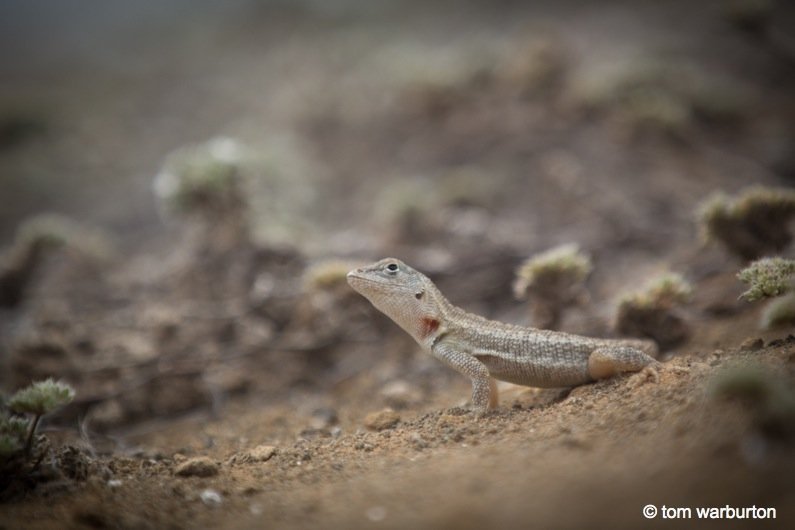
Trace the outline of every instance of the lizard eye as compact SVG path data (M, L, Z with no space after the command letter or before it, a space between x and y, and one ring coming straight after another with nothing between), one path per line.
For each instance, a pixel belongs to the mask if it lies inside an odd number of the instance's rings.
M391 273L393 273L397 272L399 268L397 264L393 262L394 263L390 263L386 266L386 270Z

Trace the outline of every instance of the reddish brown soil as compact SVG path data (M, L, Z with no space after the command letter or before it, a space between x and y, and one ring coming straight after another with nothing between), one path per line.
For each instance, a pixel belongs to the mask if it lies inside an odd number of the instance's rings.
M587 6L473 2L363 9L283 7L241 2L242 7L184 17L161 13L158 25L132 21L129 35L86 15L87 31L105 30L102 50L51 29L54 46L38 33L14 33L28 49L6 61L9 80L0 90L4 136L0 137L0 237L11 248L15 227L28 214L51 208L106 229L118 243L115 258L98 262L71 249L50 252L34 273L20 306L0 310L0 383L6 392L51 374L76 386L76 402L46 420L43 430L55 448L34 485L19 485L0 502L0 528L435 528L704 527L703 520L645 520L642 507L775 507L776 521L721 521L720 527L786 528L795 525L795 445L787 413L770 420L757 402L718 397L712 386L725 368L764 365L791 390L795 385L795 342L788 328L759 331L761 305L738 301L740 260L699 238L693 209L713 190L733 193L748 185L793 186L795 128L793 57L779 37L794 19L791 7L779 6L765 39L730 26L720 3L595 3ZM588 301L563 313L561 330L610 337L617 298L662 270L680 271L694 286L693 301L679 311L691 334L664 357L670 364L657 383L620 378L566 390L539 391L505 385L499 409L480 419L465 410L470 383L423 353L399 329L341 283L311 290L301 282L308 266L327 257L368 260L394 254L429 274L454 303L491 318L528 324L528 307L510 298L513 272L524 257L556 244L576 242L594 258ZM150 181L173 148L227 134L273 158L250 209L265 236L254 244L233 230L204 231L192 220L162 223ZM588 87L636 59L636 70L667 66L652 82L651 102L614 86L603 98ZM176 471L196 457L208 476L182 476ZM400 419L381 417L382 431L370 415L390 406ZM274 455L259 462L251 451L273 445ZM293 238L267 239L283 227Z

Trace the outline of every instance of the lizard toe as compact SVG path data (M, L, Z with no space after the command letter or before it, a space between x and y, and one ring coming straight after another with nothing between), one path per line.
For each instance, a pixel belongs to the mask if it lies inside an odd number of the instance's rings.
M629 384L630 388L637 388L645 384L651 380L654 384L659 383L659 371L660 367L658 363L646 366L636 373L631 376L629 380Z

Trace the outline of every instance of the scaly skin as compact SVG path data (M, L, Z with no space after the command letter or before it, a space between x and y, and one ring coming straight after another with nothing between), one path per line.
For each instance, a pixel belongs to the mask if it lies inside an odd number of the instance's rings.
M426 351L471 379L473 387L472 405L482 412L497 404L497 391L493 378L522 385L538 387L562 387L575 386L627 372L648 371L654 378L659 364L652 356L656 354L656 345L651 341L599 339L502 323L471 314L451 304L425 275L394 258L386 258L375 263L349 272L347 278L350 285L412 336Z

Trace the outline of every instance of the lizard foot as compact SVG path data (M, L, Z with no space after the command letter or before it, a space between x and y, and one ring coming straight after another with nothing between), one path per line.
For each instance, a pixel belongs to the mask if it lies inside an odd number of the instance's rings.
M655 363L646 366L629 378L629 386L633 389L637 388L645 384L650 380L654 383L659 383L659 373L660 367L659 363Z
M472 412L476 419L481 419L496 415L497 410L492 408L487 409L483 409L473 408Z

